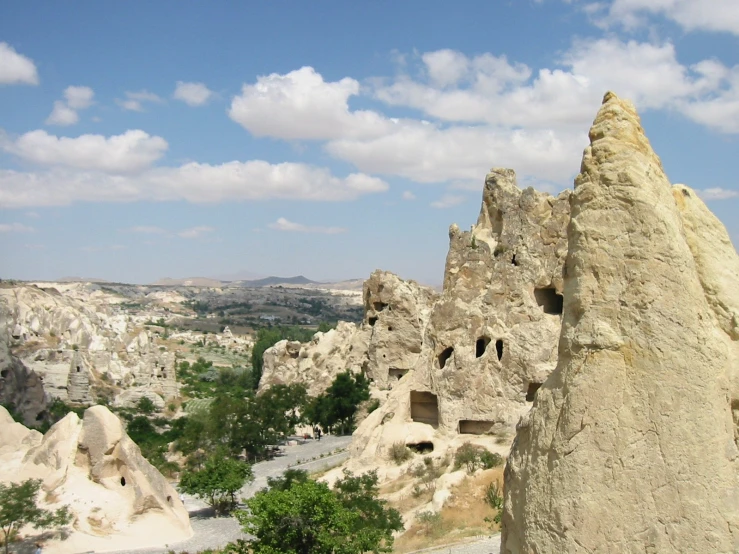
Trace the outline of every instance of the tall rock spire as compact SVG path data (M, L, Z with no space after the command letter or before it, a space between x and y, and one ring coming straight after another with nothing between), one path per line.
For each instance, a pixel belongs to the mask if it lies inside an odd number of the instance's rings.
M572 198L564 288L564 310L557 368L539 390L532 411L520 421L506 471L502 553L689 552L707 553L736 552L739 547L739 489L737 483L739 455L734 439L729 378L735 372L731 341L708 299L670 183L649 143L633 105L608 92L593 125Z

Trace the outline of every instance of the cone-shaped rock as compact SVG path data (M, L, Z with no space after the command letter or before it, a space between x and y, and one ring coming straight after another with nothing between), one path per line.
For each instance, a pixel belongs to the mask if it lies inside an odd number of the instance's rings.
M737 459L729 382L737 368L732 368L732 302L725 299L724 280L702 278L694 252L700 245L690 245L683 217L660 163L644 134L633 105L608 93L593 125L571 202L572 216L568 231L568 255L565 267L564 311L558 366L538 392L532 411L521 420L506 469L502 553L720 553L739 552L739 490L737 486ZM706 287L719 290L710 301Z

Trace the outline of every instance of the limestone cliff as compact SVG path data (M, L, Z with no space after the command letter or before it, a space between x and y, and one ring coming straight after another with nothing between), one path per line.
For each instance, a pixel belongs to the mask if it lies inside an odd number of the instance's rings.
M71 536L63 542L50 541L45 548L51 552L81 551L140 548L185 539L192 535L188 515L175 490L158 471L141 456L138 446L127 436L119 419L103 406L95 406L86 410L83 420L71 412L44 435L13 422L7 411L0 407L0 482L16 482L31 478L42 479L42 504L53 509L61 505L68 505L74 515Z
M608 92L593 125L571 202L572 218L568 227L568 252L564 275L564 311L557 368L539 390L533 408L520 422L506 469L502 551L507 554L581 552L731 553L739 551L739 489L737 481L739 454L734 438L731 384L738 370L736 352L737 291L739 287L739 261L723 228L688 187L672 188L643 131L633 105Z

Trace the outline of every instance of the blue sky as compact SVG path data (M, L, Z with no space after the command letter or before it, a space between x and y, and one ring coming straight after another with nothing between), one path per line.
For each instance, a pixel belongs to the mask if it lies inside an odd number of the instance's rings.
M516 169L520 184L555 193L572 186L589 128L606 89L633 100L670 179L696 188L727 227L736 246L739 236L739 179L735 176L739 147L739 2L728 0L495 1L455 3L436 1L310 2L85 1L4 3L0 10L0 278L51 279L74 275L145 284L162 277L219 276L245 271L263 275L305 275L314 279L364 278L377 267L429 284L441 283L450 223L466 228L476 220L485 172L494 165Z

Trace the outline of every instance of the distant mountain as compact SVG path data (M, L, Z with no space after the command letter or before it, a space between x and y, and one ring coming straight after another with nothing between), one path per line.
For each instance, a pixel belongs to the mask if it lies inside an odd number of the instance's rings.
M308 279L301 275L299 276L284 278L275 276L271 276L262 279L247 281L242 281L238 284L245 287L260 287L278 285L305 285L318 284L318 282Z

